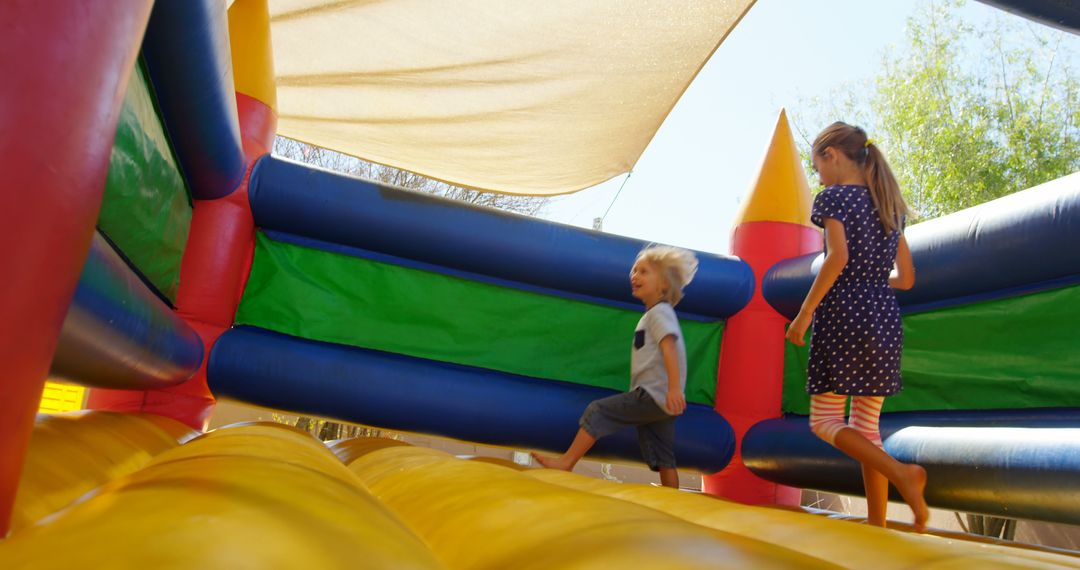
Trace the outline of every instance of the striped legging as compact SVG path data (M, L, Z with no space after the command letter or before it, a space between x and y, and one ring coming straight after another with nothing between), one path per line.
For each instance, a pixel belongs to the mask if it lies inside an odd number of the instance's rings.
M848 396L829 392L811 395L810 428L816 435L830 444L834 444L835 437L840 430L846 427L854 429L880 448L883 446L879 430L879 418L884 396L851 396L852 401L849 421L845 424L844 415Z

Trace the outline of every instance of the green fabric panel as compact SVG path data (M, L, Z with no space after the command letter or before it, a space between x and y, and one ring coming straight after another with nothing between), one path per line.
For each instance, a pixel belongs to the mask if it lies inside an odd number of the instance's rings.
M112 152L98 227L121 251L131 264L167 298L174 301L179 281L180 263L186 243L191 219L191 206L185 184L158 116L142 65L137 65L128 85Z
M888 399L886 411L994 409L1007 409L1080 406L1080 330L1075 326L1080 320L1080 285L904 316L905 341L902 362L904 388L901 393ZM783 410L807 415L809 399L805 392L806 366L808 347L797 348L789 343L786 351Z
M807 332L805 346L797 347L789 342L785 341L783 386L781 408L784 413L809 414L809 397L805 390L807 373L806 373L811 334ZM892 408L892 398L888 407Z
M540 378L625 390L629 385L631 343L640 312L526 291L274 241L261 232L257 236L255 258L236 321L308 339L368 348ZM689 401L713 405L722 322L705 323L682 320L688 363L687 397Z

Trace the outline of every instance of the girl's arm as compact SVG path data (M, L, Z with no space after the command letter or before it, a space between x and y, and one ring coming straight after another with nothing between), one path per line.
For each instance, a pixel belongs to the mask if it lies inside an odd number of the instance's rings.
M835 282L848 262L848 254L845 231L842 223L834 218L824 218L825 238L827 246L827 253L821 268L796 317L791 323L786 334L787 339L797 346L805 345L805 334L811 322L813 313L821 301Z
M659 343L668 379L668 389L666 398L668 414L679 415L686 409L686 401L681 386L678 359L674 335L668 334Z
M913 262L910 250L905 237L901 232L895 263L895 267L889 278L889 283L892 288L900 290L909 290L914 286L915 280L915 274Z

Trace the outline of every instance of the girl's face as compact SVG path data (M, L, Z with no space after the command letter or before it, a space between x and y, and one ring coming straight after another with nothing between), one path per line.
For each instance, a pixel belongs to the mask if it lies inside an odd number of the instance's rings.
M839 184L857 184L866 185L865 176L862 166L851 159L835 147L827 147L820 153L813 153L812 160L814 168L819 174L819 183L826 187Z
M654 265L644 260L636 260L630 274L630 280L633 296L650 306L661 300L665 294L666 285L660 273Z
M823 186L827 187L835 184L838 177L837 172L837 159L839 154L833 147L828 147L820 153L816 152L812 153L812 161L814 170L818 172L819 176L819 183Z

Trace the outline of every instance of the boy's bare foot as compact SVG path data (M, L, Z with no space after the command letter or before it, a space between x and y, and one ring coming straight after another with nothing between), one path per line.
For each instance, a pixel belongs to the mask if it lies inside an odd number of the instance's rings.
M901 479L896 486L901 495L912 510L914 515L914 527L917 532L925 532L929 514L929 510L924 497L924 492L927 480L927 475L924 468L915 464L904 464Z
M571 471L573 466L561 458L563 457L555 458L540 455L534 451L529 454L533 457L532 458L544 467L550 469L554 469L566 471Z

